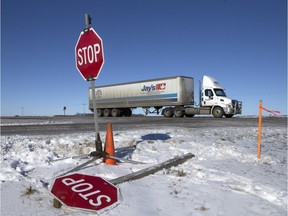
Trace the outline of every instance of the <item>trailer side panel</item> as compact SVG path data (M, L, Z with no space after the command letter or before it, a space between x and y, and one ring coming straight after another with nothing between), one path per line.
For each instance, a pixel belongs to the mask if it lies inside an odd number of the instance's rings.
M128 83L96 87L96 100L97 108L125 108L148 107L176 106L179 105L190 105L194 104L194 91L193 78L189 77L178 76L176 77L172 77L159 79ZM89 109L93 108L92 107L92 92L89 88Z

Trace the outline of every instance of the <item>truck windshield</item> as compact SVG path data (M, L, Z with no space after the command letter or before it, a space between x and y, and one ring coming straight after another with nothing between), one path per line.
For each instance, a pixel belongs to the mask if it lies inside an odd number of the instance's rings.
M223 89L214 89L215 93L217 96L221 96L226 97L226 95Z

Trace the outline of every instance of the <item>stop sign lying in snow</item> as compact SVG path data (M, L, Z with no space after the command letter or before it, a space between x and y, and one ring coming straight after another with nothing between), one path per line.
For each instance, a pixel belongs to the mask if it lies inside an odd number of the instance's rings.
M93 28L89 28L87 31L83 31L81 32L75 47L75 53L76 67L82 76L85 80L92 79L97 79L98 76L104 63L104 56L102 40L99 35L95 32Z
M115 206L120 202L119 197L119 189L115 186L101 178L100 177L81 174L74 174L57 178L56 178L52 187L51 192L58 200L68 206L87 210L98 211L102 211L109 207Z

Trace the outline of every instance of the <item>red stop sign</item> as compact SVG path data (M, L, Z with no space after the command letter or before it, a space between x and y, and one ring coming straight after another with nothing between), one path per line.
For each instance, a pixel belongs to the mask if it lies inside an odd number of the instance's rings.
M89 28L86 32L86 30L81 32L75 47L75 53L76 67L82 76L85 80L92 79L97 79L98 76L101 70L104 63L104 56L102 40L99 35L95 32L93 28Z
M102 211L109 207L115 206L120 203L119 196L120 193L118 188L107 181L99 177L81 174L71 174L73 175L63 176L55 179L52 187L51 192L60 202L66 204L67 206L93 211Z

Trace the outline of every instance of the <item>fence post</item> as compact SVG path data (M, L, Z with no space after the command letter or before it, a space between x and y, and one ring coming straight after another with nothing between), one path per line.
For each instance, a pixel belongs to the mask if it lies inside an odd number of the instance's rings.
M258 150L257 155L258 159L260 159L261 153L261 143L262 127L262 100L260 100L259 105L259 109L258 124Z

